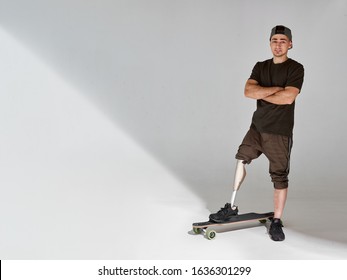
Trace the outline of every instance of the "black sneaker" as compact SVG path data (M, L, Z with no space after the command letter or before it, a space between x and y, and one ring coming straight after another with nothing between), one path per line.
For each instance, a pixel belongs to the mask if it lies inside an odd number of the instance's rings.
M272 240L277 241L282 241L285 239L285 235L282 229L283 225L281 220L277 218L274 218L271 223L269 231L269 234Z
M209 217L210 221L218 223L229 221L232 216L236 216L238 213L238 208L235 206L233 207L232 208L230 203L226 203L224 207L216 213L211 214Z

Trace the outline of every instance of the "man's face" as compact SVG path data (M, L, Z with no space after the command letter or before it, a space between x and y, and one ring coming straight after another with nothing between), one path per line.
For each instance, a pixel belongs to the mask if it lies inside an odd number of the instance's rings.
M282 34L276 34L274 35L273 35L270 41L270 45L272 53L273 53L274 57L279 57L286 56L288 51L288 50L292 48L292 42L290 41L289 40L287 36Z

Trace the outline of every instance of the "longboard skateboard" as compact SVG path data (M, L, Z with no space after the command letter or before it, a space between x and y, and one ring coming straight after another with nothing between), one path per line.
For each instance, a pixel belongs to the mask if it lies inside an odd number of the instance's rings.
M249 213L237 215L233 216L229 221L221 223L218 223L210 221L203 222L193 223L193 232L196 234L200 234L204 232L207 239L211 240L215 238L217 232L212 227L226 226L226 225L242 223L253 221L258 221L261 223L266 223L267 219L272 220L274 216L274 212L262 213L255 213L251 212L253 213Z

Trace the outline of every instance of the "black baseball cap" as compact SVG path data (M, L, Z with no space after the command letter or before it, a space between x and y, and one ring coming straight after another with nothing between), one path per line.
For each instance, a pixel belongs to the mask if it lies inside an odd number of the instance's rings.
M276 34L282 34L287 36L290 41L292 41L292 37L291 30L288 28L282 25L278 25L273 28L272 28L270 36L270 41L272 37L272 36Z

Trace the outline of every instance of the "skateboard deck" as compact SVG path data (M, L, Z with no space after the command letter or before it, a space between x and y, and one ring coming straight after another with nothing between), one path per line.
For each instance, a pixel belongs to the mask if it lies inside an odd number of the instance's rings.
M226 226L226 225L242 223L254 221L258 221L262 223L266 223L267 220L272 220L274 216L274 212L260 213L255 213L251 212L253 213L247 213L233 216L231 219L225 222L219 223L211 221L207 221L203 222L193 223L193 231L195 234L199 234L203 232L204 232L207 239L214 239L216 236L216 231L209 227L215 227Z

